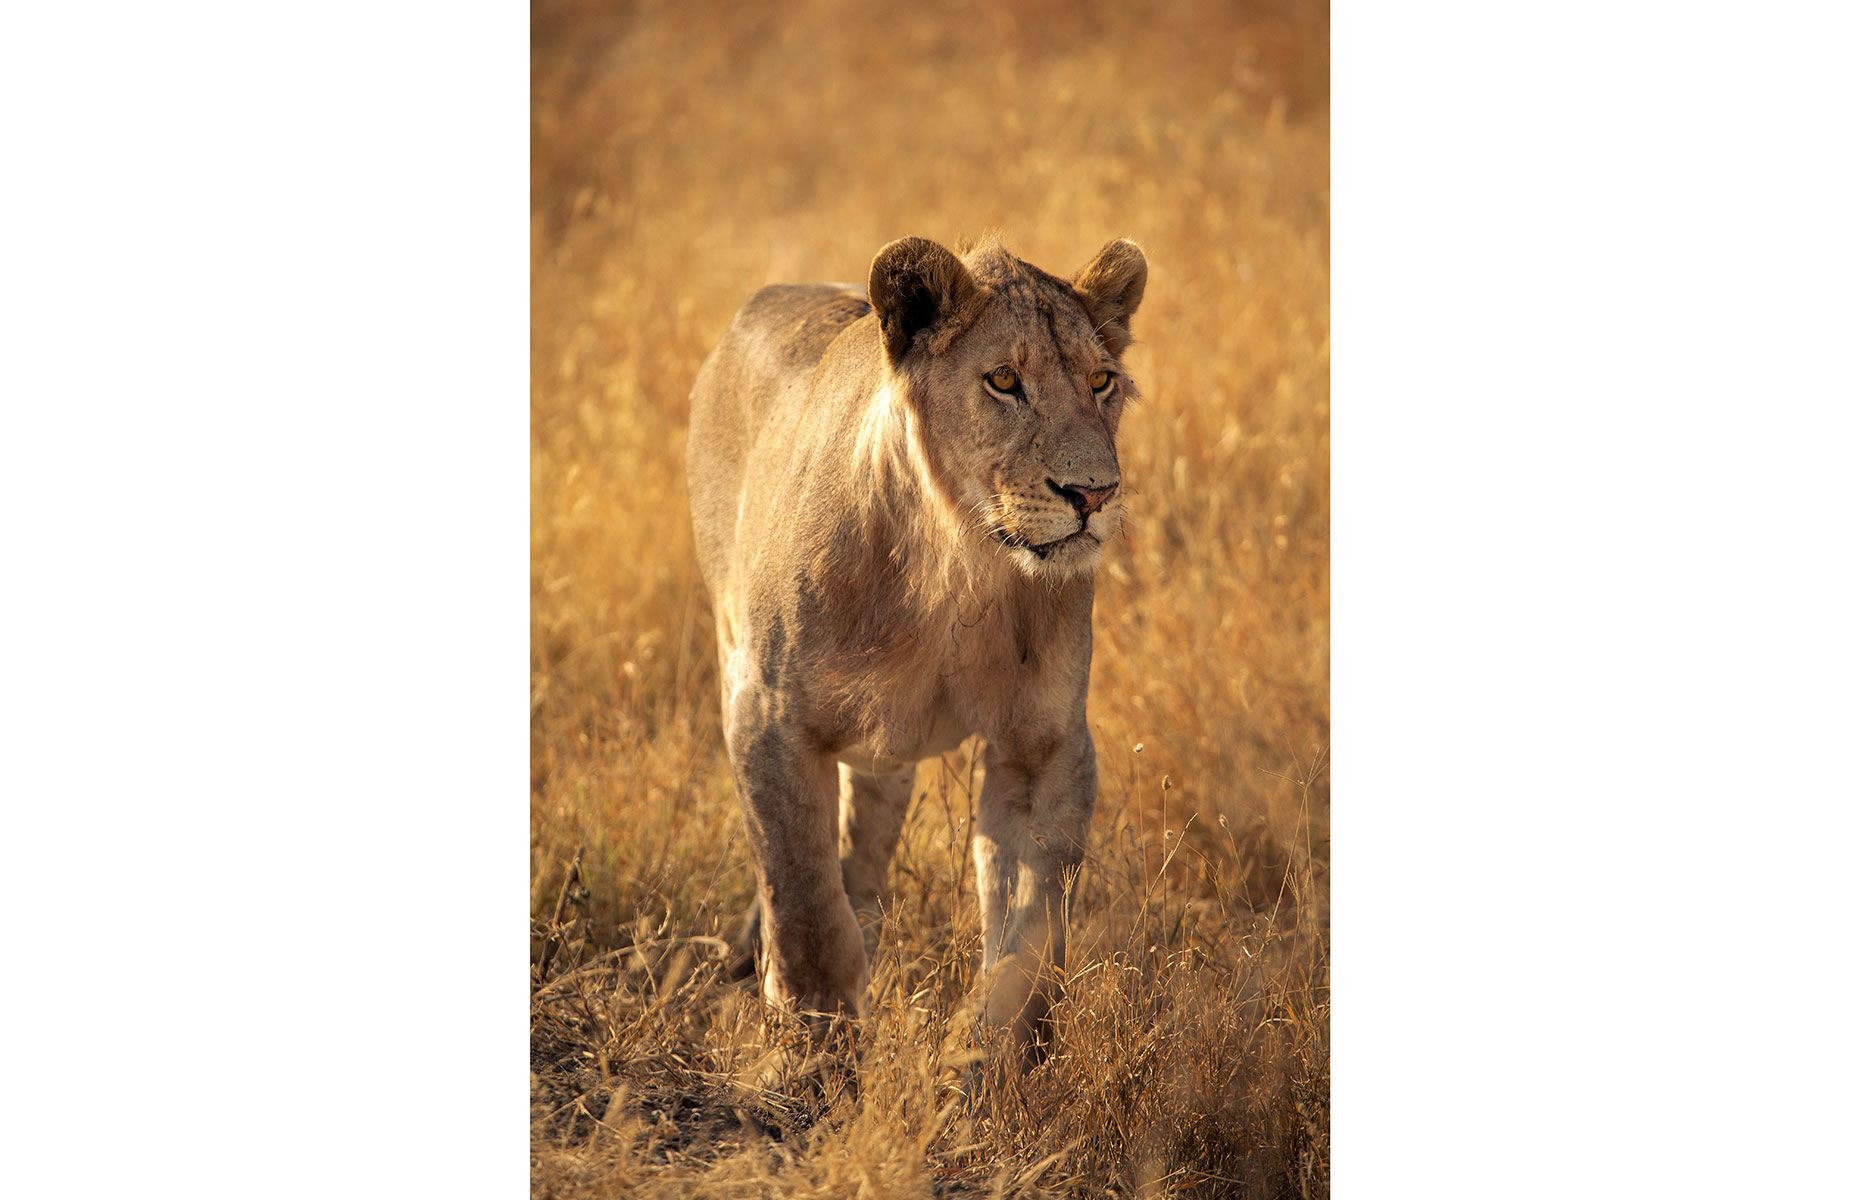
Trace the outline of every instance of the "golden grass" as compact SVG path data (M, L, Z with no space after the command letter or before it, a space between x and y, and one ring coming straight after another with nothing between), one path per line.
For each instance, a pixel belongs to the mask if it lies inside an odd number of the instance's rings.
M932 12L816 0L792 5L539 3L532 12L532 913L554 949L535 999L533 1188L550 1195L1323 1195L1328 1193L1328 19L1322 6L1175 4L1161 23L1131 5L967 4ZM990 228L1034 264L1067 274L1112 236L1134 237L1150 257L1150 284L1127 361L1146 396L1120 437L1133 527L1101 568L1090 713L1102 779L1092 852L1075 902L1072 976L1053 1060L1025 1078L999 1081L972 1110L954 1104L935 1073L938 1051L973 970L976 925L966 831L980 779L973 746L921 768L861 1044L860 1091L817 1114L792 1097L742 1098L728 1081L780 1032L744 986L720 983L713 944L754 891L719 732L710 608L695 567L682 473L686 396L698 365L739 303L765 282L862 278L877 247L905 233L952 241ZM560 923L551 923L577 849L583 866Z

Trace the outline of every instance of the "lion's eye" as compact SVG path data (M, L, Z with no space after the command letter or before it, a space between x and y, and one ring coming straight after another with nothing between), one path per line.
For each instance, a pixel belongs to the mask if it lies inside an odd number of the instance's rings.
M1090 386L1093 392L1101 392L1109 386L1111 376L1109 372L1101 369L1092 373L1089 379Z
M1006 366L997 368L987 376L987 380L991 387L1000 392L1007 393L1013 393L1020 387L1020 381L1016 372Z

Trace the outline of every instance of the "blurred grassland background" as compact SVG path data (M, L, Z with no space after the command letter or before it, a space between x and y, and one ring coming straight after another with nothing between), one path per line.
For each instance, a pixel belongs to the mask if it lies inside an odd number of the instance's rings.
M1328 7L1322 4L962 3L905 7L822 0L764 4L535 2L532 8L531 280L532 761L533 1189L547 1195L1322 1195L1328 1193L1329 264ZM729 1082L772 1036L750 990L721 981L715 944L755 889L720 734L711 610L695 565L682 470L688 393L699 364L744 298L771 281L862 280L878 247L910 233L952 243L988 229L1032 263L1068 276L1111 237L1131 236L1148 254L1151 280L1126 362L1144 394L1119 436L1132 517L1100 568L1089 714L1101 765L1094 843L1074 909L1073 979L1053 1061L963 1109L935 1071L938 1047L973 970L977 924L966 834L981 771L972 745L923 768L892 879L898 899L874 973L857 1100L843 1096L825 1121L776 1096L746 1103Z

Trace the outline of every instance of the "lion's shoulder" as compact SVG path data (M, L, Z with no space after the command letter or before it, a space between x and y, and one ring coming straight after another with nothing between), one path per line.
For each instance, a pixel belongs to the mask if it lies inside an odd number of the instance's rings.
M689 449L693 467L707 472L713 464L728 469L742 466L732 449L742 436L752 434L768 421L797 421L827 350L842 333L873 311L863 289L853 284L820 283L771 285L758 290L740 308L701 369L693 391ZM720 443L726 452L715 456L708 452L712 443Z
M771 364L790 370L812 370L828 346L848 325L870 313L872 307L863 288L852 283L774 284L755 292L737 313L725 338L735 341L737 353L771 360Z
M798 440L828 441L846 426L844 409L852 409L877 368L877 336L850 339L866 352L828 354L829 348L873 312L864 289L852 283L777 284L759 289L742 305L700 370L692 393L686 452L687 472L695 531L706 578L714 587L729 575L745 510L769 503L768 488L778 486ZM809 478L821 484L837 463L826 454ZM750 487L752 475L766 482L768 487Z

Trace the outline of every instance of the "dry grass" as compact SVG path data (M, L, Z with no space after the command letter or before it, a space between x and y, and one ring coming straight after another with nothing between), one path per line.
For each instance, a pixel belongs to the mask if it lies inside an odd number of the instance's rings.
M532 911L551 959L537 986L533 1035L534 1190L548 1195L1325 1195L1328 1191L1328 19L1322 6L1176 4L1162 23L1131 6L1036 2L947 6L938 13L823 0L796 5L539 3L533 11L532 278ZM1147 399L1125 419L1120 450L1132 495L1132 532L1101 568L1091 713L1102 777L1093 846L1075 905L1071 979L1053 1060L964 1108L937 1080L936 1058L977 959L968 824L980 781L972 747L921 768L864 1028L857 1098L745 1097L730 1080L782 1032L744 986L720 983L715 944L754 889L721 744L710 612L695 566L681 471L687 393L699 363L740 301L767 281L861 278L880 244L912 232L951 241L990 227L1037 265L1069 273L1110 236L1132 236L1150 256L1151 282L1128 361ZM583 868L553 921L577 849Z

